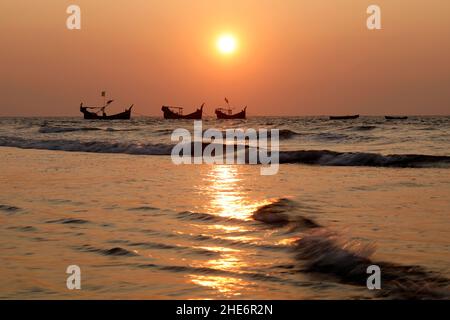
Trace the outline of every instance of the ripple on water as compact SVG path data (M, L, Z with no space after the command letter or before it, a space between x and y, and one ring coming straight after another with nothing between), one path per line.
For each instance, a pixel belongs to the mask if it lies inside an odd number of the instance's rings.
M50 223L65 224L85 224L90 223L90 221L82 219L72 218L61 218L63 219L52 220L46 221L46 223Z
M128 209L128 211L150 211L159 210L158 208L149 206L142 206L138 207L133 207Z
M188 211L184 211L177 214L177 218L181 220L201 221L210 222L232 222L241 224L246 222L243 220L228 217L224 217L212 214L195 212Z
M127 256L129 257L134 256L138 256L139 255L135 252L125 249L121 247L114 247L110 249L104 249L98 248L88 245L81 245L83 246L75 247L75 249L83 252L87 252L98 253L102 255L109 256Z
M262 281L275 282L280 284L284 284L289 283L293 285L305 286L312 285L305 281L298 281L291 279L281 278L263 271L265 270L258 270L261 272L237 272L206 267L181 266L179 265L160 265L151 263L149 264L140 264L136 266L144 269L156 269L158 270L176 273L186 273L190 275L194 274L201 275L226 276L226 277L243 278L254 280Z
M22 210L21 208L15 206L0 204L0 211L11 214L16 213Z
M180 252L184 252L188 254L196 254L204 256L208 256L208 257L220 255L219 253L204 249L200 248L184 246L159 243L151 242L138 242L134 243L132 243L128 244L131 246L135 246L147 249L166 250L170 250Z
M8 227L7 229L20 231L27 232L37 231L37 229L35 227L31 226L10 226L12 227Z

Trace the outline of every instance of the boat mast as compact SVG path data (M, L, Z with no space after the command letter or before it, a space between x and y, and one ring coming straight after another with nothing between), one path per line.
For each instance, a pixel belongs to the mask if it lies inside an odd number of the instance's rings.
M230 116L232 114L232 110L229 103L229 101L225 96L225 101L228 107L227 112Z
M106 91L102 91L101 94L101 95L103 98L104 104L103 102L103 107L107 106L106 105Z

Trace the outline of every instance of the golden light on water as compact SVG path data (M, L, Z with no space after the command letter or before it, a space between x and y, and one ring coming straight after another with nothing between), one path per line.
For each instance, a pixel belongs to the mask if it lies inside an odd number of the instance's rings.
M209 167L209 171L204 179L202 184L199 188L203 197L209 199L206 206L203 210L210 214L222 217L244 221L252 220L252 214L259 207L268 203L265 201L257 201L249 194L240 176L239 166L233 165L214 165ZM245 274L249 266L248 257L240 249L218 246L205 246L201 249L209 250L218 253L219 257L200 262L195 267L209 268L222 271L231 274L231 276L223 275L197 275L193 274L189 276L191 282L201 286L216 290L221 296L230 297L240 296L252 283L241 279L240 274ZM242 225L231 220L230 222L214 223L207 227L209 229L219 230L225 234L219 238L242 243L253 243L256 239L247 233L251 230L251 226Z
M191 277L192 282L196 284L201 286L206 287L217 290L220 293L226 297L233 297L240 296L242 288L248 285L249 283L238 278L219 276L208 276L192 275Z
M190 275L191 281L198 285L212 289L217 290L217 292L226 297L240 296L245 288L251 284L251 283L240 278L231 276L194 275ZM202 267L233 273L242 273L242 268L248 266L241 258L241 252L240 250L223 247L201 247L204 249L220 253L220 257L216 259L211 259L200 265Z
M210 205L208 209L208 213L215 214L224 217L243 220L250 220L253 213L257 208L267 203L265 202L253 200L248 196L240 183L242 179L239 176L239 167L232 165L216 165L211 167L211 169L207 176L209 183L208 189L211 197Z

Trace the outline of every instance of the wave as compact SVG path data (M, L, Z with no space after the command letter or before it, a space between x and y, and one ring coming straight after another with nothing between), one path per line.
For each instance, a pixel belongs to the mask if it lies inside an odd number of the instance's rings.
M286 284L287 282L293 285L299 286L312 285L305 281L299 281L283 278L278 277L262 270L258 271L252 271L238 272L227 270L220 269L216 268L202 267L189 266L179 265L160 265L152 263L145 264L139 264L135 267L146 269L153 269L170 272L177 273L185 273L191 275L211 275L231 277L238 279L246 278L247 279L261 281L273 282L281 284Z
M103 131L112 132L131 131L136 131L140 129L120 129L108 127L109 128L87 127L62 127L54 126L42 125L37 132L46 134L55 133L80 132L87 131Z
M290 223L294 223L297 227L314 228L320 227L320 225L310 218L300 215L293 216L292 213L299 210L299 205L294 201L285 198L281 198L269 204L259 207L252 215L253 219L257 221L263 222L269 224L281 225L285 225Z
M0 146L11 147L15 147L25 149L32 149L51 150L77 152L108 153L119 153L137 155L170 155L173 145L163 144L147 144L124 142L91 141L69 140L34 140L12 137L0 137Z
M89 127L53 127L44 125L37 131L40 133L63 133L67 132L86 131L97 131L102 130L101 128Z
M64 219L50 220L45 223L51 223L68 224L85 224L90 222L88 221L83 219L67 218L62 218Z
M83 245L75 248L77 250L85 252L89 252L98 253L102 255L109 256L138 256L138 254L134 252L120 247L116 247L109 249L102 249L93 247L89 245Z
M300 133L287 129L280 129L279 132L279 138L283 140L284 139L290 139L296 136L300 135ZM268 132L270 133L270 131ZM268 135L270 136L270 134Z
M285 140L293 138L293 137L301 135L301 134L295 131L287 129L279 129L278 131L279 139L281 140ZM267 130L267 138L271 138L272 134L271 130ZM225 137L227 136L227 132L226 130L222 130L221 132L223 137ZM256 131L256 135L259 139L260 135L260 131ZM236 130L239 131L241 131L239 130L245 131L245 129L241 128ZM203 133L207 132L205 131L207 130L203 130ZM171 134L172 131L173 130L169 130Z
M417 154L400 154L384 155L375 153L357 152L339 152L327 150L297 150L293 151L279 151L279 163L289 163L306 164L328 166L356 166L379 167L416 168L446 168L450 167L450 156L441 156ZM151 144L128 142L91 141L69 140L46 140L42 139L34 140L5 136L0 136L0 146L9 147L14 147L26 149L35 149L80 152L103 153L118 153L134 155L171 155L172 149L174 145L161 143ZM209 143L203 143L202 148L204 149ZM226 154L226 145L222 145ZM248 152L248 146L245 147Z
M305 140L311 140L316 142L331 143L348 143L365 142L374 141L378 139L377 137L363 134L365 132L361 132L361 134L357 134L353 133L352 134L348 134L333 132L307 132L302 134L302 138ZM377 127L372 128L369 126L361 126L357 127L350 127L344 128L341 130L350 131L367 131L372 130Z
M171 133L175 130L171 129L160 129L153 131L158 135L168 135L173 134Z
M207 222L211 221L218 222L229 222L242 223L245 221L243 220L228 217L224 217L216 215L206 213L202 213L189 211L178 212L177 217L178 219L183 220L200 221Z
M361 126L350 127L346 128L354 131L370 131L378 128L377 126L371 125L359 125Z
M419 266L405 266L383 261L376 261L371 258L375 251L375 245L371 243L366 243L356 240L348 240L336 233L316 223L310 219L294 213L302 208L294 201L282 198L274 201L270 204L258 208L253 215L254 219L270 225L278 225L296 221L306 221L307 228L299 232L299 239L295 241L292 249L296 259L303 266L299 271L331 276L343 283L365 287L368 276L367 267L374 265L380 267L382 274L382 290L376 292L379 296L397 299L448 299L450 295L449 287L450 280L440 275Z
M325 132L321 132L323 133L311 133L310 135L313 139L321 141L336 141L347 140L351 138L347 135L338 133Z
M33 232L38 230L35 227L31 226L11 226L6 228L10 230L15 230L25 232Z
M139 207L134 207L126 209L129 211L151 211L158 210L158 208L149 206L141 206Z
M177 251L183 253L200 255L209 257L221 255L218 253L210 250L199 248L187 246L178 245L174 245L162 243L148 242L135 242L128 245L135 247L139 247L147 249L164 250L170 250Z
M337 278L340 282L365 287L368 276L367 270L369 266L375 265L380 268L382 276L382 290L375 293L380 296L398 299L448 299L450 295L449 287L450 280L440 275L419 266L405 266L383 261L376 261L371 258L375 251L375 247L372 243L365 244L355 240L345 240L337 234L322 228L313 231L297 240L295 248L296 258L303 263L307 270L303 271L319 274L326 274Z
M284 151L280 152L280 163L296 163L329 166L359 166L382 167L422 168L431 167L440 167L445 168L450 167L450 156L444 156L423 155L407 154L382 155L374 153L354 152L339 152L324 150L301 150L299 151Z
M108 127L109 128L103 129L101 129L109 132L123 132L133 131L137 131L141 130L137 128L131 129L120 129Z
M0 205L0 211L3 211L8 213L12 213L16 212L21 211L21 208L14 206L7 205L1 204Z

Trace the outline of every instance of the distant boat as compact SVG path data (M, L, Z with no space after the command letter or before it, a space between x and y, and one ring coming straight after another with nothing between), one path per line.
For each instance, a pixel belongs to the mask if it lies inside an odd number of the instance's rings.
M220 107L215 110L215 113L217 117L217 119L246 119L246 110L247 106L240 112L239 112L235 114L232 113L232 107L230 107L229 101L227 97L225 97L224 100L226 103L228 107L224 108Z
M123 112L116 114L111 115L107 115L105 111L106 109L114 100L110 100L106 101L106 92L104 91L100 94L104 98L104 102L102 107L84 107L82 102L80 105L80 112L83 113L84 119L95 120L129 120L131 117L131 111L134 105L132 105L127 109ZM98 113L101 112L101 114Z
M355 119L359 118L359 115L349 115L345 116L330 116L329 119L332 120L342 120Z
M230 108L217 108L215 111L215 113L217 117L217 119L246 119L246 108L248 107L245 107L242 111L235 114L232 114L232 109Z
M185 115L183 115L183 109L184 108L180 107L162 106L161 110L163 111L164 119L188 119L201 120L202 118L203 108L205 104L203 103L200 108L195 111L195 112Z
M409 118L406 116L385 116L385 119L388 120L405 120Z

